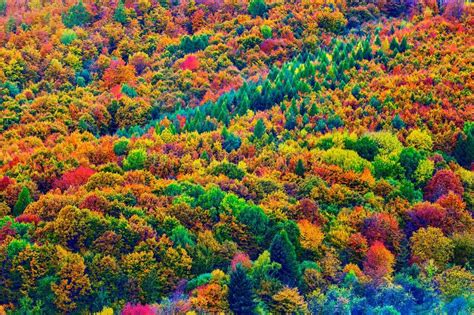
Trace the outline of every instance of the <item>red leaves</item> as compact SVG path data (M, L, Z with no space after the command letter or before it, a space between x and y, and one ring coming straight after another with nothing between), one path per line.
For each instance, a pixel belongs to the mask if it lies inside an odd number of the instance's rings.
M0 179L0 191L4 191L13 181L7 176L4 176L4 177Z
M464 189L460 180L457 175L450 170L443 169L437 172L428 183L425 189L425 198L430 201L434 202L444 195L451 191L457 195L462 196Z
M416 205L413 209L409 214L410 218L415 230L416 230L422 227L432 226L435 227L441 227L445 218L446 214L446 210L437 204L433 204L426 202Z
M41 221L40 217L35 214L30 214L24 213L19 216L15 218L16 223L17 222L24 223L32 223L36 225L37 224Z
M238 264L240 264L244 267L246 268L250 268L252 266L252 262L249 257L248 254L240 252L239 252L235 254L231 262L231 264L232 270L236 270Z
M366 219L363 230L363 233L369 242L369 244L374 244L377 242L381 242L393 250L398 250L400 243L401 237L401 233L398 222L391 214L385 213L378 213L367 219Z
M63 174L61 178L57 180L53 183L53 187L58 188L62 190L66 190L68 188L72 186L76 187L85 184L89 178L91 176L96 172L92 169L85 167L81 166L76 169L69 171Z
M152 306L139 304L134 305L129 303L127 303L123 309L121 313L121 315L154 315L157 313L155 309Z
M180 68L183 70L189 70L193 71L199 68L200 64L200 63L197 57L193 55L190 55L181 63Z

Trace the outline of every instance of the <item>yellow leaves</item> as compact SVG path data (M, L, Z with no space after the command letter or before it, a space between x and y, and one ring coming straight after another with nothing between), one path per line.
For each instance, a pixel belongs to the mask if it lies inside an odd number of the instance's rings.
M323 240L324 236L323 232L321 230L318 226L311 223L307 220L302 220L298 222L298 226L301 232L300 241L302 248L310 251L314 252L318 250Z
M474 292L474 275L470 272L459 266L456 266L445 271L441 274L436 277L436 281L442 294L443 294L448 301L449 301L456 297L463 296L467 297Z
M432 177L434 169L434 162L430 160L426 159L421 161L420 161L419 165L418 165L416 170L414 176L418 183L424 183L429 179Z
M65 312L71 312L77 308L76 301L89 293L91 287L89 279L85 271L85 264L83 259L80 255L69 252L59 245L56 248L59 266L60 269L57 274L59 277L59 283L55 283L51 284L51 288L56 297L55 302L56 306L61 310Z
M172 132L171 132L169 128L167 128L162 131L160 136L164 143L170 143L174 141L175 137Z
M109 307L105 307L99 312L94 313L94 315L114 315L114 312L112 308Z
M156 262L155 263L153 252L149 251L141 251L139 252L134 252L126 255L122 257L121 265L124 272L128 275L132 277L142 278L148 272L155 266Z
M412 131L411 132L406 139L408 145L414 147L419 150L424 150L431 151L433 147L433 142L431 137L429 133L425 131L422 131L418 129L416 129Z
M422 228L415 232L410 239L413 260L422 264L426 263L430 260L433 260L434 265L438 268L443 269L450 260L453 254L453 245L452 240L445 236L439 228L430 227L426 228Z
M276 314L309 314L306 302L305 302L303 297L301 296L296 288L290 288L286 287L274 295L272 297L272 311Z

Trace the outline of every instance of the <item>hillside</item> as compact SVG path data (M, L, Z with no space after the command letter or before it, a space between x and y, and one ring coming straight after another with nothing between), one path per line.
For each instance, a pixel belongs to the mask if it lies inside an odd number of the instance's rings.
M461 0L436 1L272 0L120 0L26 1L0 0L0 314L348 314L469 314L474 312L474 18L472 5Z

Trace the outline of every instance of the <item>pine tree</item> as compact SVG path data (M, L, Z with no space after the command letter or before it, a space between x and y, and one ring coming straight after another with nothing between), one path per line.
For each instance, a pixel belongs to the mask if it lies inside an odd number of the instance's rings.
M15 33L17 29L16 22L15 18L12 16L10 16L5 26L5 31L8 33Z
M407 38L404 36L402 39L402 40L399 46L399 51L401 52L405 52L408 48Z
M7 6L7 1L5 0L0 0L0 15L4 16L6 14Z
M230 308L236 315L243 314L254 314L256 305L254 298L254 294L252 281L247 275L244 268L240 263L236 265L236 270L232 272L230 276L229 291L228 301L229 301Z
M393 37L390 43L390 49L395 52L395 51L398 52L399 50L399 45L397 39L394 37Z
M69 28L71 28L75 26L81 26L86 24L90 22L91 18L91 15L87 10L82 1L83 0L80 0L77 4L72 6L67 12L67 13L62 16L62 20L65 26Z
M254 137L257 139L261 139L265 133L266 132L266 128L264 123L262 119L259 119L256 124L254 128Z
M305 173L305 168L302 160L300 159L299 159L296 166L295 170L295 174L301 177L303 177Z
M114 20L122 24L126 24L128 22L128 18L123 1L119 1L114 13Z
M271 260L280 264L281 268L277 273L277 277L285 284L290 286L294 286L298 281L299 274L298 271L298 264L296 258L296 254L295 249L289 239L286 231L284 229L274 236L270 248Z
M251 0L249 3L248 10L252 17L261 16L263 17L266 14L268 10L267 3L266 5L265 0Z
M16 203L13 210L13 215L17 216L21 215L26 208L32 201L32 200L29 189L27 187L23 187L19 195Z

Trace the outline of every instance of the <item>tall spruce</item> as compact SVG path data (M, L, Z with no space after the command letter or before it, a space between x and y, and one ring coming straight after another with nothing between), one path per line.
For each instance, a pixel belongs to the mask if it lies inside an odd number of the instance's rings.
M90 22L92 17L91 16L91 15L87 10L82 1L83 0L79 0L77 4L72 6L62 17L63 22L66 27L71 28L75 26L82 26Z
M230 276L229 290L229 294L228 299L230 308L236 315L243 314L241 315L250 314L255 314L255 310L256 306L254 290L253 285L251 280L248 276L243 266L239 263L236 267L235 271L232 272Z
M282 230L274 236L270 248L271 260L280 264L281 268L277 273L277 278L285 284L289 286L295 286L298 282L299 275L298 266L295 249L289 239L286 231Z

